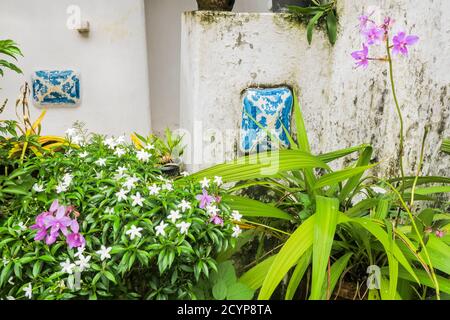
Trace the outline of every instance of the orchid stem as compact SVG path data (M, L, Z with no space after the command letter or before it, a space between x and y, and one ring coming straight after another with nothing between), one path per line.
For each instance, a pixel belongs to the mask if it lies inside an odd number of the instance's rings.
M386 42L386 46L388 58L390 78L392 92L400 124L400 134L399 157L399 162L402 180L401 194L403 194L405 183L405 175L403 162L404 146L404 122L403 117L396 93L396 89L394 80L393 65L390 48L389 37L387 37Z

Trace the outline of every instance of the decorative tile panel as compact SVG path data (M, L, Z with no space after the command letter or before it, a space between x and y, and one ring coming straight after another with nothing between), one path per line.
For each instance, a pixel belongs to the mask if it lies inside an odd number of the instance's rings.
M267 89L251 88L246 90L243 96L242 131L241 140L242 152L251 153L269 150L273 149L277 149L278 145L285 147L289 147L289 141L283 128L283 125L290 134L291 130L291 119L293 104L293 96L291 90L287 87L280 87L276 88L265 88ZM272 142L266 131L268 130L273 136L278 137L279 141Z
M41 106L55 105L60 106L75 106L79 104L80 100L80 82L79 75L75 72L71 70L64 70L46 71L43 70L34 72L32 79L32 92L34 103Z

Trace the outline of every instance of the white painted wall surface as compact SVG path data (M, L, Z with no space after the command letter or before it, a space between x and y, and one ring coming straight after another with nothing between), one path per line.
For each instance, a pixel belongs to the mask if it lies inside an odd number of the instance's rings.
M339 2L340 26L338 40L335 46L331 47L323 31L315 31L312 46L307 44L305 26L287 22L282 16L268 13L262 14L217 14L212 17L205 13L186 13L183 18L182 39L181 88L181 126L193 133L195 124L201 121L203 133L208 129L218 129L220 133L240 128L242 107L240 93L249 86L287 83L299 89L299 98L304 110L306 125L310 135L313 152L320 153L370 142L374 145L378 159L383 161L375 172L395 172L399 127L386 71L387 65L374 63L365 71L355 69L350 53L361 48L361 40L358 30L358 16L368 9L369 5L378 5L383 12L395 18L398 26L404 26L406 31L420 36L421 42L412 49L409 59L398 58L394 64L399 96L405 118L406 145L405 154L407 173L411 174L415 170L425 124L429 123L432 130L427 138L425 174L448 174L449 157L439 153L441 138L450 134L450 20L445 18L445 13L450 11L450 0L374 1L344 0ZM198 133L191 160L200 162L190 167L195 170L223 160L223 144L233 145L238 138L234 135L229 142L217 143L217 138L203 137ZM227 159L233 158L235 153L232 148L226 154Z
M32 70L40 69L77 69L81 74L81 85L82 101L80 107L70 108L50 108L43 124L43 132L49 134L61 134L77 120L85 122L88 129L100 133L117 135L136 131L145 134L149 133L151 125L149 98L148 61L147 52L144 5L143 0L42 0L37 1L21 0L0 0L0 38L10 38L19 43L24 55L17 64L23 69L25 75L19 75L9 72L0 81L0 99L9 98L10 102L5 113L1 117L14 118L14 102L19 93L19 88L24 81L29 81ZM82 17L90 22L91 31L88 37L81 36L77 31L69 30L66 26L66 21L69 16L66 12L68 5L78 5L81 9ZM32 116L36 118L41 110L31 105Z
M180 66L181 16L184 11L192 11L197 9L197 4L195 0L145 0L145 9L147 25L147 34L149 58L152 123L152 128L157 132L162 132L166 127L175 128L179 127L180 74ZM263 12L268 10L267 0L237 0L234 9L235 12Z

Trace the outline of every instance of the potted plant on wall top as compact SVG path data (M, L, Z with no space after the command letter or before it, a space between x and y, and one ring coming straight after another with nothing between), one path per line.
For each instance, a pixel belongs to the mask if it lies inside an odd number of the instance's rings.
M233 8L235 1L236 0L197 0L198 8L198 10L222 11L231 11Z

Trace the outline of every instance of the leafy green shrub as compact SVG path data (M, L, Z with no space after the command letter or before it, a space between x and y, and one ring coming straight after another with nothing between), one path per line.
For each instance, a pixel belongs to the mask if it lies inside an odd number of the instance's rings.
M74 140L82 147L76 148L68 147L65 154L57 153L47 157L31 158L9 176L23 182L9 188L14 189L15 197L8 201L0 203L0 250L3 261L0 265L0 297L47 299L107 298L112 299L196 299L194 290L198 281L208 278L211 273L217 270L215 255L233 245L240 232L239 226L235 225L231 217L237 217L222 200L221 177L201 181L186 178L180 181L173 181L162 176L157 164L157 150L151 145L146 145L140 150L125 142L123 137L105 139L96 135L89 141L74 130L68 130L67 134L72 144ZM55 219L62 219L62 225L56 226ZM63 209L59 210L53 200L57 200ZM53 202L51 213L47 213ZM76 241L70 240L76 234Z

